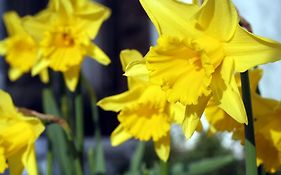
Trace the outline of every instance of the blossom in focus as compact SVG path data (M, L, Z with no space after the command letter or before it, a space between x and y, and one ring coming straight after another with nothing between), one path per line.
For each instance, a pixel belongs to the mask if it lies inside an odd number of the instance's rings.
M9 36L5 39L0 42L0 55L5 56L6 61L9 63L10 67L8 75L10 80L15 81L25 73L29 72L34 64L36 63L38 56L38 45L34 40L25 30L22 25L22 19L18 16L16 12L12 11L4 14L3 18ZM42 81L47 83L48 79L48 75L46 70L42 70L42 72L40 75Z
M92 58L104 65L109 65L110 60L106 54L96 45L92 41L95 37L103 21L109 17L110 13L109 9L101 5L88 0L80 1L76 1L52 0L47 9L38 14L34 17L30 16L25 18L24 23L25 27L36 40L39 44L40 52L39 59L32 70L32 74L35 75L48 67L56 71L62 72L67 86L72 91L74 91L78 83L80 71L80 66L85 56Z
M281 166L281 128L280 130L281 120L280 118L281 114L281 103L278 101L272 99L264 98L257 94L256 91L259 81L262 75L262 71L260 69L256 69L249 72L251 91L251 96L253 111L255 134L256 147L257 157L257 165L263 164L264 169L268 172L272 173L277 171ZM225 112L210 100L205 111L206 117L210 125L210 132L214 133L226 131L233 132L233 138L241 140L242 143L244 143L244 126L233 119ZM241 90L241 83L239 73L236 76L236 81L240 90Z
M179 102L186 106L185 118L182 122L183 129L187 138L191 137L211 96L216 105L234 119L240 123L247 123L246 113L243 104L234 76L234 72L243 72L257 65L276 61L281 58L281 45L276 42L250 33L239 26L239 18L236 9L230 0L205 0L201 7L197 4L189 4L173 0L140 0L143 7L159 33L159 38L156 46L152 46L146 56L147 61L147 65L152 83L158 84L165 92L169 102L175 103Z
M170 132L171 124L174 122L180 121L184 114L184 107L180 104L175 105L167 102L165 94L160 87L150 84L148 80L148 72L145 65L140 64L133 73L129 71L124 74L128 76L128 84L129 90L120 94L104 98L98 102L98 105L105 110L111 110L109 111L119 112L118 117L120 124L113 132L111 136L112 145L116 146L126 141L132 137L141 141L147 141L152 140L154 143L155 150L160 159L165 161L168 159L170 150ZM125 50L121 52L120 57L124 72L128 64L128 63L135 64L145 61L140 53L135 50Z
M24 167L29 175L37 175L37 166L36 162L35 149L34 145L36 140L43 131L44 127L42 123L38 119L22 115L24 114L19 113L13 104L12 100L8 94L0 89L0 173L4 173L4 172L8 167L11 175L22 175Z

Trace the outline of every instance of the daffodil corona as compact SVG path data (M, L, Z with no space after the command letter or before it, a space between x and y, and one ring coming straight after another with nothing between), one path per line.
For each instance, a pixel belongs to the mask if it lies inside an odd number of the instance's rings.
M243 72L252 67L257 65L275 61L281 58L281 46L279 43L251 34L239 26L239 18L235 8L230 0L205 0L203 4L199 7L198 3L192 4L171 0L140 0L143 7L155 26L159 34L159 38L156 46L151 47L146 57L148 70L150 71L150 78L153 83L161 87L165 92L169 102L175 103L179 102L186 107L185 117L182 124L185 134L187 138L191 137L210 98L212 97L214 103L222 109L234 119L240 123L247 123L246 113L239 92L234 76L234 71Z
M45 126L41 123L38 119L26 116L18 112L14 106L12 101L9 95L5 91L0 90L0 173L4 173L5 169L9 168L10 174L17 175L22 175L24 167L29 175L37 175L37 166L36 161L35 150L34 145L36 140L43 131Z
M105 110L109 110L119 112L118 117L120 124L114 131L111 137L112 145L116 146L131 138L137 139L141 141L147 141L152 140L154 143L155 151L161 159L165 161L168 159L170 150L170 128L172 123L183 119L179 119L184 115L184 107L179 104L175 105L170 103L166 100L166 96L159 86L156 86L149 83L148 78L148 72L145 66L140 65L138 68L140 74L133 74L136 72L127 72L124 74L128 76L128 82L129 90L123 93L109 97L107 97L98 102L98 105ZM135 64L139 62L143 62L144 60L141 54L134 50L125 50L121 52L120 56L123 68L124 71L129 63Z

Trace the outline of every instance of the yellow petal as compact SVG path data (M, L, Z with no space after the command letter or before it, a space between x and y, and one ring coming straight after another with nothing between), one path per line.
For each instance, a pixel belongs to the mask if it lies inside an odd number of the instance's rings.
M34 76L45 70L49 65L50 61L46 59L41 59L39 62L34 65L31 72L32 74L32 76Z
M227 41L231 39L235 32L238 25L239 20L238 15L234 6L230 0L205 0L203 5L199 12L196 15L196 19L197 19L200 26L200 30L201 30L205 31L207 35L213 36L213 37L222 41Z
M44 83L48 83L49 82L49 78L48 69L45 69L41 71L39 75L40 76L40 80Z
M0 173L4 173L6 168L8 168L8 166L6 162L6 159L4 153L4 148L2 147L0 147Z
M194 31L195 32L197 31L193 30L193 28L189 23L189 19L199 8L197 5L189 4L172 0L140 0L141 3L146 12L156 28L159 34L163 35L163 34L172 36L185 37L187 32L190 35L195 35Z
M171 103L174 114L174 119L177 124L181 124L183 122L185 115L185 106L178 102L179 103L172 104Z
M23 160L22 162L23 156L24 152L25 154L26 148L22 148L21 150L16 153L18 154L14 154L8 158L8 161L10 174L17 175L22 175L22 173L24 169Z
M104 111L105 110L117 112L119 112L122 108L131 103L137 100L141 94L143 90L143 88L141 87L137 87L135 88L117 95L112 96L104 98L97 103L97 105L101 107Z
M38 174L37 165L36 157L35 152L35 148L34 144L30 144L32 145L29 145L26 151L24 152L22 161L23 161L24 166L26 170L29 175L36 175Z
M10 11L12 12L8 12L4 14L3 19L5 23L5 25L10 36L11 35L20 34L24 34L26 33L22 26L20 17L18 15L15 11Z
M170 152L170 135L169 133L164 137L160 138L159 140L154 142L154 148L157 154L160 159L166 162L168 160Z
M231 59L227 59L229 60L224 60L224 61L220 69L222 69L220 71L216 72L213 74L212 87L215 103L239 123L246 123L247 125L247 117L243 102L234 77L233 72L234 67L233 62Z
M122 50L120 53L120 59L123 71L125 72L126 69L130 62L134 61L135 60L144 60L144 59L142 55L139 51L135 50L134 50L124 49L126 50Z
M87 49L87 55L91 57L93 59L100 63L100 64L107 65L111 62L109 58L97 45L92 44L91 43Z
M256 69L249 71L249 73L250 87L252 91L250 92L256 92L257 88L258 88L258 84L261 78L262 78L263 70L261 69Z
M239 26L236 31L234 35L234 36L230 42L225 44L225 49L226 59L232 58L234 60L235 64L235 70L241 72L247 71L246 70L258 65L273 62L279 60L281 57L281 44L277 43L277 42L254 35L250 33L243 29Z
M193 134L197 128L199 123L200 123L200 119L204 111L206 106L209 99L209 97L201 97L197 105L187 105L186 108L185 113L185 117L182 123L183 132L188 140Z
M16 68L10 68L8 74L9 78L11 81L15 81L22 76L23 72L20 70Z
M127 132L123 129L121 125L119 125L112 133L110 139L111 137L111 142L112 146L117 146L130 139L131 138L133 137Z
M2 90L0 90L0 111L1 117L8 117L12 118L17 116L15 107L14 106L13 102L9 94Z
M6 44L6 40L2 40L1 42L0 40L0 55L3 56L6 54L7 50Z
M68 88L71 92L74 92L78 83L80 72L80 65L78 66L74 66L66 71L66 72L63 73L65 82Z

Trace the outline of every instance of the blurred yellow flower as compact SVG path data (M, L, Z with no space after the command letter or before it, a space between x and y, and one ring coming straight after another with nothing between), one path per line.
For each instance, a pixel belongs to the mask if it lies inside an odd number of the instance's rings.
M147 141L152 140L154 143L155 150L160 159L165 161L168 159L170 150L170 128L172 123L175 122L184 116L184 108L181 104L174 105L167 102L165 94L160 87L150 84L148 80L148 72L144 64L139 64L138 69L141 74L134 75L135 72L127 72L129 90L123 93L105 98L99 101L97 104L105 110L109 110L119 112L118 117L120 124L111 135L112 145L116 146L131 138L137 139L141 141ZM145 62L142 56L137 50L125 50L121 52L120 57L124 72L128 64L128 63L135 64L133 63Z
M49 8L40 13L34 17L26 17L23 24L33 37L39 42L40 50L39 60L33 68L32 73L34 76L49 66L52 70L63 72L66 83L68 87L71 91L74 91L78 82L80 70L80 66L85 56L89 56L104 65L109 65L110 60L106 54L96 45L91 42L95 37L103 21L107 19L110 14L110 10L103 6L88 0L80 1L84 3L78 3L78 1L68 1L60 0L56 1L50 1Z
M37 60L38 56L38 48L37 44L29 34L25 30L22 25L22 21L15 11L5 13L3 17L5 24L9 37L2 41L0 41L0 55L6 56L5 57L10 66L9 74L9 79L13 81L17 80L22 74L29 72ZM43 82L48 82L48 75L45 69L40 75Z
M185 119L182 121L183 129L187 138L191 137L211 96L216 104L238 122L247 124L247 119L245 111L234 76L234 71L243 72L252 67L257 65L275 61L281 58L281 45L276 42L251 34L239 26L239 18L235 8L230 0L205 0L202 6L195 4L189 4L173 0L140 0L143 7L155 26L160 36L157 45L152 47L146 56L147 62L148 70L151 71L150 76L152 82L161 86L165 92L169 102L179 102L186 106Z
M277 171L281 166L281 131L280 127L281 121L280 117L281 115L281 103L278 101L262 97L256 93L257 86L260 79L262 75L262 71L260 69L256 69L249 72L250 79L251 93L254 120L255 134L257 157L257 165L263 164L264 169L268 172L272 173ZM220 131L228 131L233 132L233 138L241 140L242 143L244 143L244 126L233 119L226 113L220 108L210 100L205 111L206 117L210 125L210 132L213 133ZM239 74L237 74L236 79L238 86L241 91L241 83Z
M8 94L0 89L0 173L4 172L6 168L9 168L10 174L15 175L22 175L24 167L29 175L37 175L37 166L36 161L35 150L34 145L36 140L43 131L44 127L42 123L37 119L30 117L25 116L17 111L13 104L12 100Z

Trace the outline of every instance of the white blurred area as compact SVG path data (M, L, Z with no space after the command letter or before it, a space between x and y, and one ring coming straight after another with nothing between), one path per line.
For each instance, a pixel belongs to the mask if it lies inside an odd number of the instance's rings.
M262 36L281 42L281 22L280 13L281 1L279 0L240 0L233 0L241 16L243 16L251 25L255 34ZM259 86L261 93L264 97L272 98L277 100L281 100L281 61L277 62L260 66L264 71L263 77L260 82ZM222 143L224 147L229 148L233 150L234 154L237 158L243 158L243 148L238 141L231 140L231 134L225 132L221 134L223 135ZM192 148L195 144L200 134L195 133L191 139L187 140L184 146L179 146L183 149L188 149ZM151 37L152 43L154 46L158 37L155 29L151 23ZM181 137L182 132L180 128L174 127L172 131L173 136L177 137ZM202 120L204 130L208 130L208 123L203 115ZM180 0L189 3L193 0Z

